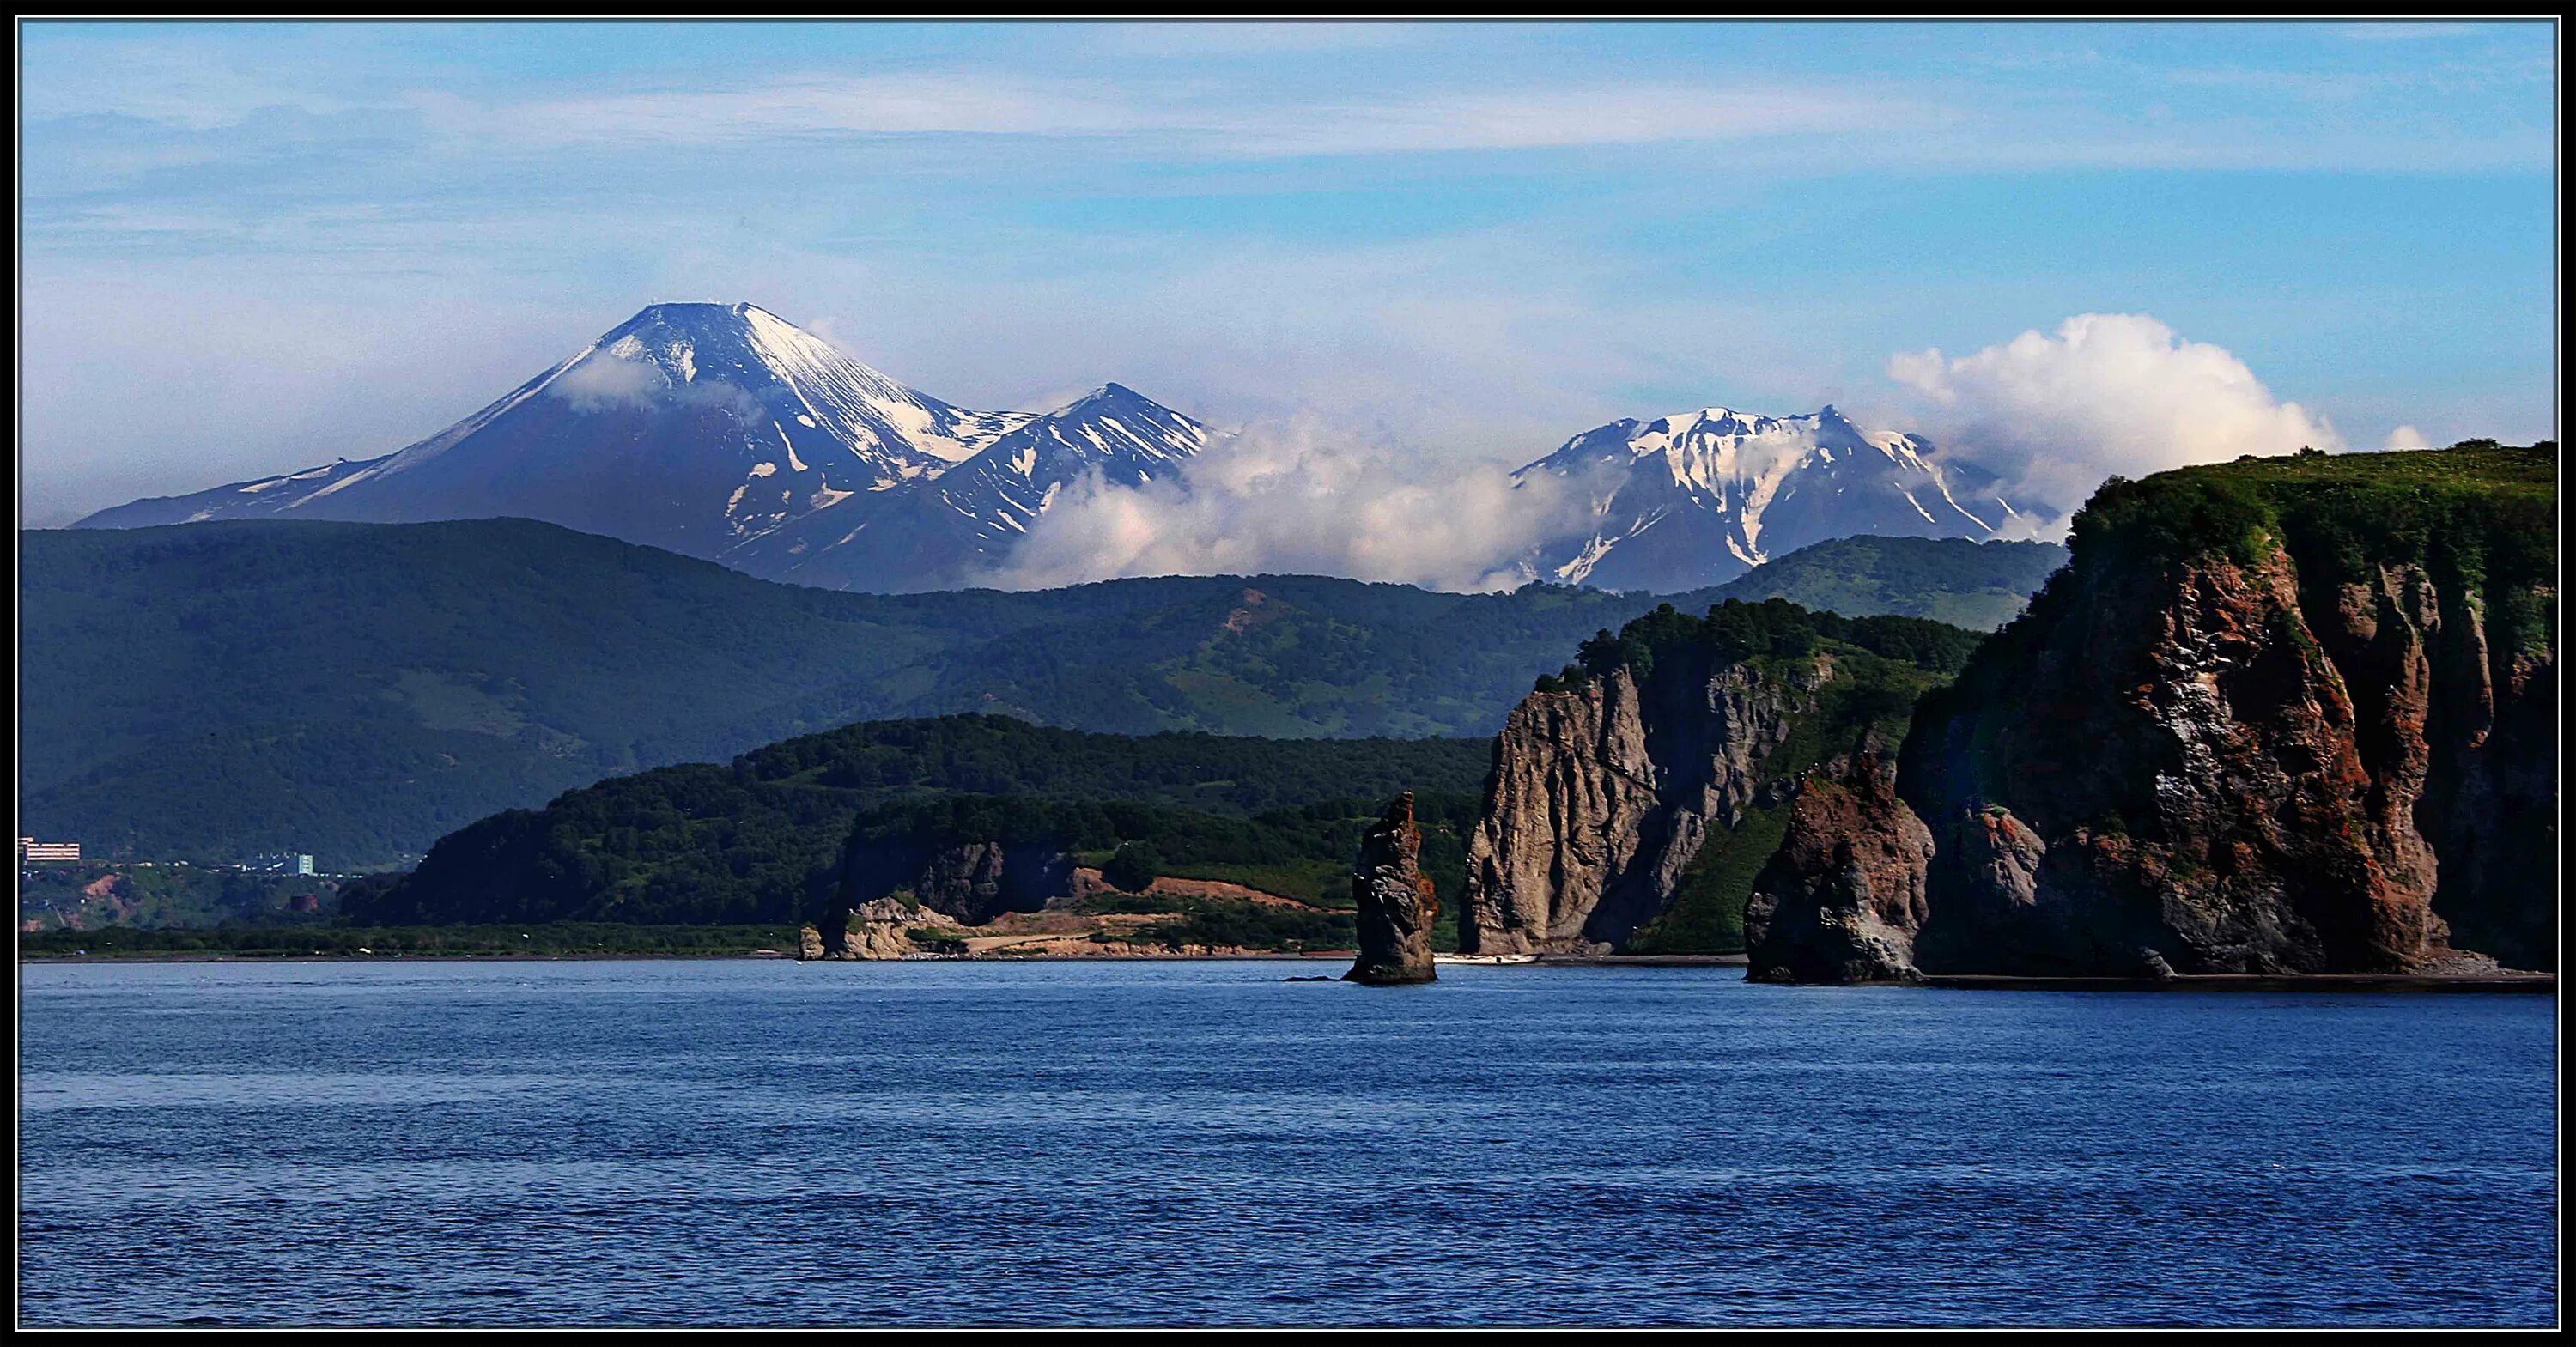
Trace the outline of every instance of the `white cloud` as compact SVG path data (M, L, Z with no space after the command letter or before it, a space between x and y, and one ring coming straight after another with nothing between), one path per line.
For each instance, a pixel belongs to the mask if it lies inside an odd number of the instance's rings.
M2415 426L2409 424L2398 426L2390 431L2383 446L2385 451L2419 451L2435 447L2428 438Z
M761 416L758 401L742 387L721 379L700 378L674 383L664 370L649 362L624 358L601 352L585 358L551 382L545 391L583 413L596 413L624 408L711 406L730 408L738 420L757 422Z
M1528 579L1512 562L1540 541L1581 525L1588 502L1580 489L1551 479L1515 489L1503 460L1475 463L1415 453L1347 436L1308 416L1248 429L1204 452L1178 476L1133 488L1110 486L1095 478L1058 501L1019 547L1000 582L1028 589L1131 576L1283 573L1324 574L1458 591L1510 588Z
M2000 474L2018 496L2060 511L2072 511L2107 475L2137 476L2191 464L2289 452L2305 445L2338 450L2345 443L2326 417L2296 403L2277 400L2243 361L2219 345L2182 340L2169 326L2145 314L2082 314L2064 320L2053 335L2030 330L2005 343L1952 359L1937 349L1892 356L1887 372L1924 399L1919 420L1943 446Z
M659 369L649 363L595 355L576 364L547 386L547 393L566 402L578 411L595 412L622 406L640 406L652 402L666 390L668 382Z

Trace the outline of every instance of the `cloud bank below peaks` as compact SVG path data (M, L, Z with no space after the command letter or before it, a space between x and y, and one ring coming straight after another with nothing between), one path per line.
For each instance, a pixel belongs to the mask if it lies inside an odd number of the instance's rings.
M1887 374L1916 397L1916 420L1944 449L2000 475L2012 495L2069 514L2109 475L2136 477L2187 465L2230 460L2244 454L2277 455L2308 446L2339 451L2345 444L2326 417L2296 403L2277 400L2241 359L2218 345L2183 340L2167 325L2148 315L2087 313L2065 319L2052 335L2030 330L2009 341L1955 358L1933 349L1891 356Z
M1509 471L1547 451L1549 443L1511 444L1508 460L1416 451L1329 425L1310 414L1250 427L1187 463L1178 475L1132 488L1092 479L1068 487L992 582L1021 589L1167 574L1323 574L1457 591L1510 588L1537 577L1531 562L1549 545L1584 536L1615 480L1567 480L1538 473L1516 488ZM1940 446L1938 457L1991 471L2021 515L2003 537L2062 539L2070 515L2110 476L2138 477L2188 465L2292 452L2305 445L2338 452L2350 447L2323 413L2274 396L2240 357L2213 343L2189 341L2150 315L2088 313L1955 358L1935 348L1889 357L1890 388L1862 416L1869 429L1919 431ZM2385 448L2427 447L2413 426L2399 426Z
M1455 591L1508 590L1533 577L1519 562L1542 542L1583 526L1591 506L1580 486L1540 479L1516 488L1507 474L1517 463L1466 460L1362 442L1303 414L1283 422L1249 425L1188 462L1180 474L1134 487L1111 485L1094 476L1066 491L1037 522L995 581L1013 588L1043 588L1115 578L1163 575L1321 574Z

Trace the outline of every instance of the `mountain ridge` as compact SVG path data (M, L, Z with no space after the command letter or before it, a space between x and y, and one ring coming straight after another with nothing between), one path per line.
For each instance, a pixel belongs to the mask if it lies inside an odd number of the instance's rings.
M970 411L906 386L755 304L650 304L564 360L449 427L390 454L129 503L84 517L74 528L114 528L253 517L293 517L381 523L519 516L712 560L764 577L883 592L938 588L982 569L995 539L1023 532L1063 484L1094 470L1131 485L1170 471L1209 442L1200 423L1113 382L1053 413ZM913 548L880 546L882 518L917 539ZM962 466L968 477L934 493L928 488ZM853 556L831 555L866 538Z
M1895 431L1866 431L1829 404L1813 414L1780 418L1713 406L1649 420L1622 419L1585 431L1512 474L1518 488L1545 474L1591 494L1588 528L1542 545L1522 563L1532 577L1618 589L1677 590L1722 583L1814 542L1862 534L1994 541L2018 515L1989 473L1940 456L1928 440Z

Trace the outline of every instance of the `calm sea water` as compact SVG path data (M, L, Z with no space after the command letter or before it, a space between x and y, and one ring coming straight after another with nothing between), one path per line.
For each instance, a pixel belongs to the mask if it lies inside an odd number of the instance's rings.
M24 1323L1709 1323L2554 1323L2556 1284L2553 1004L2544 997L1958 992L1754 987L1735 969L1446 968L1437 987L1389 989L1284 982L1316 964L1249 962L1043 964L639 962L29 966L21 969L21 1309Z

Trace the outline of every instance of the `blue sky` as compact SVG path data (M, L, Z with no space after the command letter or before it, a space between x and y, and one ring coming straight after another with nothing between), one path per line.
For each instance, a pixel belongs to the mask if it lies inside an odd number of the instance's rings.
M1112 378L1220 423L1306 415L1420 456L1529 460L1592 423L1718 403L1785 414L1829 402L1971 438L2035 396L2009 362L1934 380L1897 378L1892 360L1933 347L1958 360L2083 314L2152 315L2180 345L2215 347L2357 448L2389 437L2554 434L2555 29L2532 24L2226 25L22 25L23 519L46 525L119 500L394 449L471 411L654 299L747 299L818 330L897 378L967 406L1037 406Z

